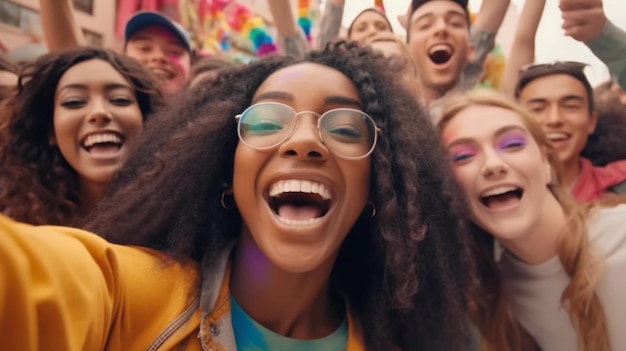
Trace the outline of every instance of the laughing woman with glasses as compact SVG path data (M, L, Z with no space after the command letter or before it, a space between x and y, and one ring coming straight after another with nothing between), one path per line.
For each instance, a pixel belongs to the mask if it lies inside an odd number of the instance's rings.
M432 125L412 97L391 79L382 56L354 43L335 43L298 61L282 57L268 58L242 68L231 68L207 85L199 85L149 123L136 154L125 164L112 195L100 204L85 228L102 235L115 245L82 230L25 226L0 217L0 294L3 298L0 319L0 338L8 349L34 350L43 345L48 349L79 350L87 349L166 350L185 348L192 350L463 350L467 330L464 319L473 269L461 214L465 208L447 166L439 161L446 156Z

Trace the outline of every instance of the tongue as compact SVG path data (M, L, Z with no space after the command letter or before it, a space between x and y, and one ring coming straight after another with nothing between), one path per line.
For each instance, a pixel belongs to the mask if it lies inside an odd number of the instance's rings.
M97 144L93 146L88 150L90 154L98 156L101 155L111 155L116 153L120 150L120 146L119 145L111 144Z
M286 204L278 206L278 215L283 218L293 220L307 220L317 218L321 216L321 208L314 206L298 206Z
M499 209L509 207L517 204L520 200L515 194L511 192L512 193L501 194L503 195L492 196L486 199L486 204L488 208L493 209Z

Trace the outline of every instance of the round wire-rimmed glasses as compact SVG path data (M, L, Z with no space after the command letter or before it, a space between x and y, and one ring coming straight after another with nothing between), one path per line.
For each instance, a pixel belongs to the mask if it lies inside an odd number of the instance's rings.
M266 150L278 147L292 135L297 125L298 115L311 114L318 117L318 133L321 141L329 150L338 156L347 159L361 159L371 154L375 148L380 130L376 125L372 117L362 111L348 108L342 108L332 109L321 114L311 111L296 112L292 107L281 103L269 102L262 102L250 106L242 113L235 116L238 122L237 130L240 141L251 149Z

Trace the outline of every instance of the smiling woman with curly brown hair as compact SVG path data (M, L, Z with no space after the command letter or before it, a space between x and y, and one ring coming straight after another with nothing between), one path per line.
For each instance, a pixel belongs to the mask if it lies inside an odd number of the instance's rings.
M0 252L0 285L11 289L2 296L21 296L30 284L27 274L22 286L3 273L15 270L17 257L44 257L44 267L80 267L79 273L54 268L37 281L45 288L48 281L70 280L47 299L49 305L60 306L56 315L23 314L35 303L28 299L0 317L25 336L23 340L0 329L0 338L10 346L36 341L44 335L27 326L45 322L47 335L70 335L64 338L45 338L46 345L68 346L65 340L75 340L84 350L103 345L120 349L173 349L183 344L190 349L244 350L254 346L264 350L289 349L334 350L464 350L465 318L473 267L467 243L463 201L444 160L446 155L427 115L410 95L392 80L382 56L355 43L336 43L299 61L278 57L265 59L245 67L226 70L208 85L199 85L152 120L141 137L138 150L125 165L111 195L101 202L83 227L123 246L110 244L86 232L55 233L64 229L23 227L0 218ZM69 318L81 308L91 309L86 318ZM74 296L79 287L88 294Z
M36 224L71 224L80 216L88 212L103 195L114 174L122 165L133 141L141 130L145 119L160 102L161 97L149 75L134 61L109 51L89 48L78 48L70 51L45 55L32 64L25 66L19 82L17 94L8 106L9 116L0 129L0 212L20 221Z

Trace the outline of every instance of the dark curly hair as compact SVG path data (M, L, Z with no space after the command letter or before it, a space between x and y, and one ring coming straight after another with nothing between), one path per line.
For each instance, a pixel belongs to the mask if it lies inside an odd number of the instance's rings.
M595 166L604 166L612 162L626 159L626 131L626 106L621 103L618 96L613 92L610 89L614 82L610 81L600 85L594 89L595 109L598 116L598 120L595 131L589 137L587 143L581 154L583 157L588 158Z
M80 197L75 170L66 162L57 147L49 144L50 137L53 133L54 97L58 82L68 69L81 62L94 59L99 59L110 63L129 83L135 92L140 110L145 119L149 115L161 104L161 96L151 76L135 61L108 50L82 47L67 51L43 55L34 62L23 67L19 79L17 95L10 103L9 119L0 129L0 159L2 163L0 170L0 211L20 221L35 224L72 224L80 212Z
M144 246L167 252L173 257L189 256L197 260L217 260L218 254L238 240L242 220L236 210L225 210L220 204L220 196L232 178L235 149L238 143L235 116L250 105L254 93L270 74L282 68L302 62L316 63L336 69L350 78L358 90L365 112L372 116L383 132L372 157L371 196L378 214L373 218L364 213L356 222L343 244L331 278L333 287L342 292L362 323L368 350L391 350L395 345L405 350L461 350L465 349L467 299L473 278L473 266L466 233L467 224L462 218L466 210L460 191L452 178L440 140L425 111L400 85L394 83L383 56L355 43L338 42L329 44L323 51L311 51L302 61L284 57L270 57L243 67L229 68L208 84L196 86L152 120L144 132L136 152L124 166L113 186L114 193L103 200L83 227L116 243Z

